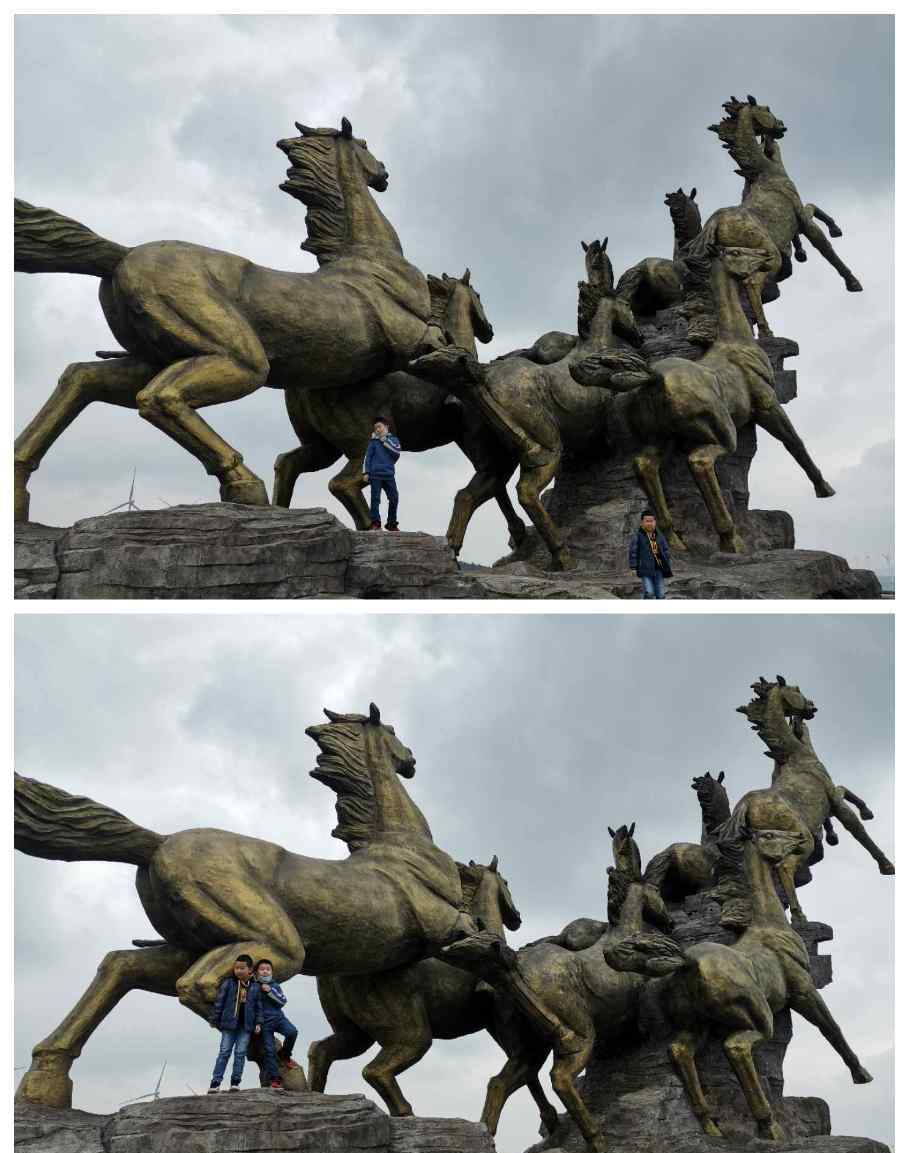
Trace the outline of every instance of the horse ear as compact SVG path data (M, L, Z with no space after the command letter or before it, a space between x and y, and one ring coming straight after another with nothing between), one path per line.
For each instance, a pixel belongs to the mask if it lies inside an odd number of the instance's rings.
M470 271L469 267L464 269L465 271L461 278L461 282L465 285L469 285L470 281Z
M352 126L350 121L344 116L341 123L341 136L345 139L352 139Z
M586 242L582 240L581 242L582 250L587 253L589 246Z
M442 279L443 281L447 281L450 279L447 273L443 272L442 275Z
M786 682L784 677L778 674L776 677L777 682L779 686L784 687L786 686Z
M371 724L378 725L381 723L380 714L380 710L374 703L370 703L369 720Z
M628 835L629 837L633 836L636 822L632 822L628 830Z
M696 198L697 191L696 187L693 187L689 195L689 199L693 202Z
M305 125L295 121L295 126L301 135L311 135L313 131L312 129Z
M340 720L342 715L327 708L323 708L323 711L330 721L334 722Z
M605 251L607 247L608 243L608 236L604 237L604 238L600 247L601 251Z
M752 106L756 106L757 102L755 97L749 94L747 97L748 104Z
M476 865L475 861L471 859L469 862L469 866L470 868L474 868L477 866Z
M613 839L616 835L615 831L610 827L608 825L608 831L610 835Z
M489 871L496 873L498 869L498 859L497 855L494 855L488 867Z
M719 773L717 780L717 783L720 784L724 779L725 775L725 771L724 770Z

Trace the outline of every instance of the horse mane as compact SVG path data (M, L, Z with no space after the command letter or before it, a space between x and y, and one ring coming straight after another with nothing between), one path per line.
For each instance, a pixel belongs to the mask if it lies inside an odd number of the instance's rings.
M716 883L711 895L721 904L720 924L737 932L747 928L753 921L753 905L751 889L745 866L745 847L741 825L733 816L721 827L722 835L715 845L718 855L715 871Z
M578 318L577 323L578 335L582 340L589 336L592 322L598 311L600 304L604 299L615 298L616 293L603 286L584 281L578 281Z
M459 874L463 896L462 901L462 909L467 912L471 911L485 870L482 866L465 864L456 860L456 864Z
M430 296L430 318L428 324L437 326L445 332L445 318L447 307L451 294L450 282L428 273L426 278L428 283Z
M372 840L376 821L376 803L374 785L366 761L366 745L363 727L369 718L353 714L331 717L331 724L322 728L318 741L322 755L319 763L310 775L333 789L338 796L336 807L339 822L332 835L349 843Z
M344 208L344 197L340 182L337 151L338 132L330 129L310 129L301 138L295 139L287 154L293 165L293 176L280 185L281 189L306 204L307 239L301 246L303 250L314 254L321 265L341 254L346 242L346 224Z
M617 925L620 919L622 909L632 884L636 883L630 876L613 867L608 871L607 896L607 918L610 925Z
M762 148L752 134L743 134L740 122L741 113L746 109L755 105L754 99L750 96L745 103L734 96L722 106L727 114L718 123L708 126L708 130L717 134L725 150L729 151L739 167L737 171L747 181L759 174L767 165L767 158Z

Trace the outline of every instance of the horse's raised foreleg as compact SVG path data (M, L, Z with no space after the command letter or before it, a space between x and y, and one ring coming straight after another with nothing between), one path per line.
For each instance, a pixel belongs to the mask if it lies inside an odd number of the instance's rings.
M542 504L541 494L557 472L561 457L561 446L555 451L537 450L533 464L522 462L517 489L519 502L537 529L551 553L553 570L559 571L576 568L576 563L565 545L560 529Z
M854 292L862 292L862 285L845 263L840 259L829 240L814 220L815 215L829 226L832 236L841 235L831 218L825 213L820 212L815 205L806 204L800 223L801 230L810 242L836 270L844 280L847 291Z
M228 354L199 355L171 364L140 391L136 399L140 415L164 432L202 462L207 472L219 478L221 501L267 506L268 498L264 483L243 464L242 455L215 432L197 413L198 408L240 399L254 392L265 383L268 373L268 362L260 345L257 356L253 348L242 361Z
M860 817L864 822L873 819L874 815L863 799L849 789L844 787L843 792L844 799L858 808Z
M752 415L755 423L780 441L793 458L804 471L813 485L818 499L835 495L835 491L825 479L812 459L786 413L775 396L769 396L753 398Z
M816 1026L824 1037L841 1057L849 1069L854 1083L859 1084L871 1082L873 1077L862 1065L859 1059L847 1043L840 1028L820 994L806 980L805 987L790 996L789 1005L801 1016Z
M720 539L720 552L742 553L745 547L723 497L716 471L716 461L727 453L727 449L721 444L707 444L693 449L688 456L689 469L701 493L715 529Z
M758 1136L766 1139L779 1140L784 1139L784 1133L775 1119L754 1064L753 1053L754 1046L766 1038L757 1030L740 1030L728 1035L723 1042L726 1055L739 1081L751 1112L758 1124Z
M826 226L831 237L835 239L842 237L843 233L832 217L816 205L806 206L813 210L814 216L822 221Z
M878 864L879 870L883 875L894 875L895 867L873 840L867 834L859 818L844 800L836 798L831 802L831 812L852 835L869 853Z
M15 501L14 515L17 522L28 521L29 496L27 487L30 474L36 470L48 449L89 403L97 401L133 408L137 408L136 395L155 375L157 369L131 357L70 364L60 377L55 391L15 441L14 461Z
M682 1030L675 1035L669 1046L669 1054L683 1083L693 1111L705 1134L712 1136L724 1136L713 1117L711 1108L705 1096L700 1080L695 1059L707 1036L707 1028L699 1030Z
M363 485L363 460L366 444L359 453L347 451L348 460L343 469L328 481L329 491L344 505L352 519L357 530L368 530L371 524L370 508L362 493Z
M660 471L663 457L663 449L655 445L648 445L640 449L633 459L633 467L637 480L653 508L659 528L664 534L671 549L675 551L687 551L687 547L675 531L671 514L662 484Z
M176 981L193 961L193 954L167 945L110 952L104 957L93 980L81 998L59 1026L33 1049L31 1066L22 1078L16 1093L17 1100L67 1109L72 1106L72 1083L69 1072L74 1060L79 1057L88 1038L127 992L136 989L172 996L177 996Z

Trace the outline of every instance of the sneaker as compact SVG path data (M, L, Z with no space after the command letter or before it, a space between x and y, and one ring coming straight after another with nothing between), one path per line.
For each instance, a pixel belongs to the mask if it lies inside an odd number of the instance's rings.
M290 1057L286 1057L282 1062L288 1069L298 1069L302 1067Z
M396 532L400 531L397 522L392 523L388 523L386 526L386 530L392 532Z
M269 1087L273 1090L283 1090L283 1085L280 1079L275 1078L271 1082Z
M381 522L377 521L373 521L370 526L370 530L381 530Z
M229 1092L236 1092L240 1090L240 1085L232 1083L229 1088Z
M217 1094L220 1090L220 1083L211 1082L212 1083L207 1091L207 1094Z

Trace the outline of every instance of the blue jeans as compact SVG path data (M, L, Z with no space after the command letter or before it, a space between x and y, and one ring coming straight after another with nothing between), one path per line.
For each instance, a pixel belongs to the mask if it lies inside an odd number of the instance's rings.
M370 510L372 523L380 522L380 498L383 488L388 498L388 514L387 523L391 525L397 525L398 492L394 475L387 476L370 476L371 501Z
M642 599L665 599L664 584L664 580L663 573L657 570L652 575L641 575L642 587Z
M263 1026L262 1036L265 1053L265 1070L268 1077L272 1080L278 1079L278 1071L275 1038L276 1031L284 1038L283 1051L285 1057L290 1057L299 1031L282 1013L278 1018L267 1021Z
M224 1075L231 1052L233 1050L233 1064L230 1084L239 1085L242 1078L251 1034L243 1028L234 1030L222 1030L219 1051L215 1064L212 1076L212 1084L220 1085Z

